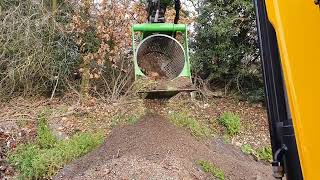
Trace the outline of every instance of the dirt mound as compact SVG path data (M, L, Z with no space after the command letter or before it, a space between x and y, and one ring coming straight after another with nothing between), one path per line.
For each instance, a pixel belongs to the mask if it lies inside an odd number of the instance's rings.
M220 168L225 172L227 179L272 179L271 175L271 168L259 162L256 162L249 157L244 155L237 149L218 140L211 140L205 143L195 138L184 130L176 127L163 117L156 115L148 114L137 123L131 126L119 127L115 129L105 143L99 149L76 161L62 170L54 179L211 179L211 177L202 172L195 162L200 159L211 161L215 166Z

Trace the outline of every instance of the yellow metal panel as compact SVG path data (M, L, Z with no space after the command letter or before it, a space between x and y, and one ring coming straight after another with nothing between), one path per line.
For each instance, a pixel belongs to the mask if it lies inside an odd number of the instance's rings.
M304 179L309 180L320 180L320 7L315 5L313 0L266 0L268 16L276 31L281 57L286 87L288 94L289 103L292 113L298 148Z

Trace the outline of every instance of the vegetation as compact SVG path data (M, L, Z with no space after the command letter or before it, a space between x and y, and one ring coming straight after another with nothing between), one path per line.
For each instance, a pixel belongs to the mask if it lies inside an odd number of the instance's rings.
M34 1L2 0L0 4L0 99L10 98L15 95L33 95L37 94L53 96L71 90L76 90L83 96L94 95L102 97L107 97L113 100L127 94L132 85L132 65L130 60L133 56L131 50L132 45L130 28L132 24L144 22L146 13L143 6L144 1L133 1L129 3L125 1L112 1L102 0L99 5L89 0L72 1L56 0ZM208 0L200 0L193 3L196 7L197 15L192 45L192 64L194 75L204 80L209 87L219 87L234 91L252 101L262 100L263 92L259 53L257 46L257 39L253 6L251 1L247 0L216 1ZM181 15L181 23L191 23L188 14L194 14L184 10ZM172 21L174 9L168 8L168 21Z
M139 120L142 116L142 115L137 114L134 114L130 115L116 115L112 120L112 122L111 126L114 127L120 124L127 124L132 125L138 122Z
M220 169L212 165L209 161L203 160L198 160L197 163L204 171L204 172L209 173L213 176L219 179L219 180L223 180L225 179L225 175L223 171Z
M253 101L258 101L263 100L263 81L261 73L261 64L259 54L254 9L252 1L248 0L206 0L198 2L200 3L198 10L199 14L196 20L195 32L195 39L192 45L195 51L192 57L192 61L193 73L199 76L206 81L208 86L219 87L234 91L243 97Z
M40 147L41 148L48 149L52 148L58 143L58 139L56 137L51 131L49 127L48 123L44 114L39 117L39 124L37 130L37 142Z
M83 0L75 2L60 0L35 1L31 0L21 1L5 1L0 3L0 94L1 100L17 95L48 95L52 97L68 90L75 90L80 92L82 96L93 95L108 97L113 100L126 93L132 80L132 70L130 48L131 50L131 24L142 21L143 15L139 2L132 4L124 2L115 2L110 7L106 1L101 2L99 11L93 1ZM130 12L133 18L128 18L125 12ZM135 17L135 13L142 15Z
M31 0L24 1L12 1L1 4L0 23L0 93L1 99L8 98L13 95L20 94L25 95L49 93L57 90L62 91L67 87L66 81L72 77L73 71L79 64L77 60L79 56L76 45L65 31L59 29L70 21L70 17L64 14L69 11L69 7L66 3L63 9L56 14L62 18L54 19L50 9L45 2L41 3L37 3ZM51 23L47 23L49 19Z
M257 150L257 156L259 160L263 160L267 161L272 162L273 157L272 154L272 149L269 147L264 147Z
M241 122L240 117L230 112L225 112L227 113L223 113L218 120L220 124L224 126L226 128L228 135L233 136L239 133L241 128Z
M253 155L257 160L262 160L272 162L273 158L272 153L272 149L269 147L263 147L256 150L253 148L252 147L252 146L248 144L244 144L241 148L242 152L249 155Z
M246 154L248 155L252 155L256 154L255 151L250 144L245 144L241 146L241 151Z
M196 137L209 137L211 134L211 132L209 128L200 122L193 118L186 112L182 111L184 112L174 113L170 114L169 118L175 125L185 128L191 131L191 134L195 136Z
M47 122L44 116L39 117L39 124L37 134L37 138L34 142L30 142L26 144L19 145L14 151L9 154L8 158L10 163L19 171L21 178L26 179L49 179L61 168L66 164L86 154L94 149L103 142L103 135L100 133L93 134L85 133L75 135L68 140L58 141L54 134L50 130Z

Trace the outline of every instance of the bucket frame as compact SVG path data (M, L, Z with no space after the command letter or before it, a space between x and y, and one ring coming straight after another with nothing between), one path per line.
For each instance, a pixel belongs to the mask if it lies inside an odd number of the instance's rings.
M183 35L183 45L185 56L185 60L184 67L182 71L178 77L186 77L191 79L190 61L189 56L189 51L188 42L189 44L187 26L188 25L182 24L159 23L147 23L145 24L137 24L133 25L132 30L132 44L134 55L134 66L135 78L136 80L142 77L146 77L146 76L141 70L138 64L136 53L137 53L137 46L136 42L141 42L146 38L148 37L148 34L157 33L161 34L172 35L177 32L181 32ZM141 32L142 34L143 35L138 38L136 38L135 34L136 32Z
M166 84L179 84L178 82L183 80L183 81L187 80L187 84L190 84L186 87L181 87L173 85L169 85L165 88L157 88L141 91L138 93L145 95L144 98L149 99L163 99L170 98L181 92L191 92L196 90L193 88L191 76L191 68L189 56L189 49L188 42L189 44L187 25L183 24L159 23L146 23L144 24L136 24L132 26L132 45L134 56L134 65L135 81L140 80L147 81L148 77L143 73L138 64L137 53L140 44L148 37L153 34L167 35L173 37L177 33L182 33L183 39L184 60L184 65L182 70L180 74L175 78L171 80L166 80ZM142 33L138 36L134 35L138 32Z

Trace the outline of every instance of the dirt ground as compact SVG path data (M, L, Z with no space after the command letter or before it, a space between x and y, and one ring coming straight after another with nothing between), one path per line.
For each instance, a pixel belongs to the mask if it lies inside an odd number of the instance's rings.
M253 157L245 155L239 149L244 144L249 144L255 148L270 146L268 126L265 109L260 104L252 104L228 98L217 98L202 100L194 100L187 96L181 95L175 97L169 101L158 103L147 103L139 99L125 99L115 102L111 102L100 99L94 98L82 103L74 93L68 95L50 100L43 97L25 98L19 97L5 103L0 103L0 179L14 175L14 169L7 164L6 155L9 150L15 148L17 144L29 141L36 136L37 116L46 111L51 128L58 137L62 139L67 138L78 132L91 132L104 131L107 138L105 144L99 149L78 161L76 161L62 170L56 178L63 176L78 179L100 179L104 176L108 179L141 179L152 176L156 179L212 179L199 168L194 161L201 159L209 160L224 171L229 179L270 179L271 169L266 163L255 161ZM206 125L215 132L215 138L208 140L200 140L193 137L188 131L176 127L165 119L173 113L186 112L196 120ZM217 120L223 112L232 112L238 115L241 119L242 124L241 133L237 135L228 143L221 139L225 131L217 124ZM125 119L140 120L135 125L123 126ZM158 115L153 115L155 111Z
M248 156L242 154L240 150L224 143L218 139L213 139L205 141L199 140L192 136L184 130L172 125L165 117L154 114L147 114L137 124L130 126L119 127L115 129L100 148L79 160L76 161L62 170L54 179L146 179L211 179L214 178L202 172L195 162L198 160L208 160L225 172L226 178L235 180L240 179L272 179L271 172L271 168L261 162L257 162Z

